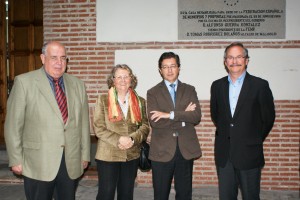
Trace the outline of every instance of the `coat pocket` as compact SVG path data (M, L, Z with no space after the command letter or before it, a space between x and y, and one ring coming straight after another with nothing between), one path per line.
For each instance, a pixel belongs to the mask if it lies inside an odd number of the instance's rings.
M23 141L23 148L34 149L40 149L40 143L36 142L28 141Z
M262 140L260 139L252 139L254 140L250 140L246 141L246 145L249 146L262 146L263 144Z

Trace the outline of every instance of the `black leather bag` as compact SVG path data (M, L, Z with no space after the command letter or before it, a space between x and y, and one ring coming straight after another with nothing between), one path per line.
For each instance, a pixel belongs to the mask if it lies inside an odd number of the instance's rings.
M144 141L143 141L141 145L140 153L139 164L139 169L144 172L147 171L149 171L151 168L151 160L148 159L150 146L149 145L149 144Z

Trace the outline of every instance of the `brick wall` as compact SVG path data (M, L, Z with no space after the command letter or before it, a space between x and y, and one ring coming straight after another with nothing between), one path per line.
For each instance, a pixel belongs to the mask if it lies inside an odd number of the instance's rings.
M215 42L207 41L177 42L158 42L136 43L96 43L96 14L95 12L96 0L44 0L44 41L55 40L63 42L66 46L70 59L68 72L78 77L84 81L86 85L89 98L90 110L90 115L92 118L94 105L98 95L107 92L106 78L114 64L115 50L138 49L223 49L231 42L227 41L219 41ZM276 121L272 131L264 144L266 159L266 165L263 170L262 177L262 189L269 190L299 190L299 149L300 115L300 100L276 100ZM213 155L214 133L215 128L211 121L209 111L209 100L200 101L203 114L202 121L197 127L197 132L203 153L203 157L195 161L194 176L194 187L217 186L217 181ZM300 48L300 41L255 41L243 42L249 49L254 48ZM145 186L151 186L151 172L145 173L139 172L138 177L138 183Z

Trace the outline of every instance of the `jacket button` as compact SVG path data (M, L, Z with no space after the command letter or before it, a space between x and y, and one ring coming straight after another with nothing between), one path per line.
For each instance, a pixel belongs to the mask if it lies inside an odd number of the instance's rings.
M234 127L234 124L232 123L229 125L232 127Z

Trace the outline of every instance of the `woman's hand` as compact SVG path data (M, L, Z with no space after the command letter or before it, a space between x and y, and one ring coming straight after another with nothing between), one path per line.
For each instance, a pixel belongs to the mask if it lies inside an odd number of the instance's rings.
M119 138L118 147L123 150L124 150L128 149L132 147L134 143L131 138L132 137L126 136L122 136Z
M151 141L152 129L150 127L149 135L147 136L146 143L148 143L150 146Z

